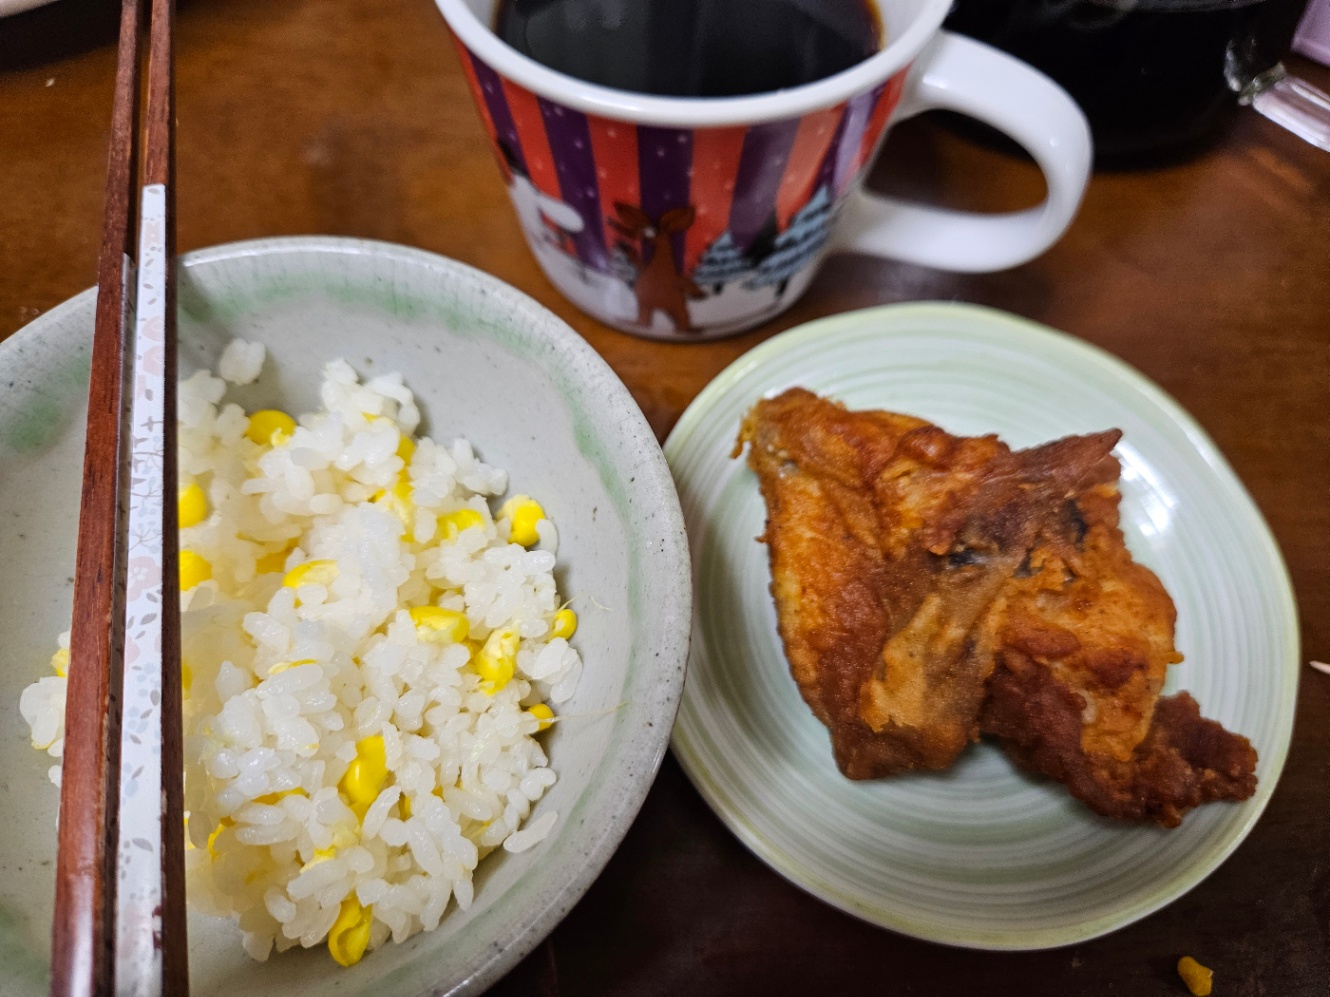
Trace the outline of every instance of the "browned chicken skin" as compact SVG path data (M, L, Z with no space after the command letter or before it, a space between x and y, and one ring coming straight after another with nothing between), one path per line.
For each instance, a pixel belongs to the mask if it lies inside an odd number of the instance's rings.
M852 412L798 388L755 405L740 430L769 511L766 533L781 635L794 678L810 707L829 729L837 765L851 779L875 778L912 769L944 769L983 730L998 734L1020 763L1059 779L1099 812L1171 823L1192 795L1236 799L1255 761L1233 761L1240 752L1196 749L1195 724L1179 719L1178 737L1150 728L1166 665L1179 659L1172 647L1173 605L1151 572L1132 562L1116 529L1117 431L1063 440L1015 453L995 437L959 438L916 418L879 411ZM1186 779L1176 765L1162 765L1160 777L1124 779L1143 770L1138 753L1148 743L1152 758L1184 759L1191 772L1224 753L1228 777L1191 780L1208 790L1172 791ZM1139 802L1168 782L1168 802ZM1231 749L1240 739L1213 725Z
M981 730L999 736L1008 754L1021 766L1064 782L1073 795L1104 816L1177 826L1187 810L1211 800L1246 799L1254 792L1256 753L1247 740L1200 716L1197 702L1185 692L1160 700L1167 665L1182 661L1173 644L1175 608L1156 575L1132 560L1118 528L1119 495L1115 486L1101 485L1075 495L1062 516L1047 520L1024 568L1009 580L1002 593L1007 605L995 667L980 716Z

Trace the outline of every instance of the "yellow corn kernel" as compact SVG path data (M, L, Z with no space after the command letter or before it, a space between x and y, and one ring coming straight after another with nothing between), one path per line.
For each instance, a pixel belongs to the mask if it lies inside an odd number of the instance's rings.
M463 531L472 527L484 527L484 518L478 511L468 508L463 508L452 513L439 517L437 526L439 535L444 539L450 540L454 539Z
M291 668L296 666L314 663L314 659L301 659L293 661L280 661L270 666L267 673L269 677L279 674Z
M414 514L413 488L406 478L400 478L391 489L377 491L370 500L375 504L382 506L395 514L405 524L409 524Z
M459 643L465 640L469 633L469 623L464 613L435 606L419 606L409 610L410 617L416 626L418 635L421 640L439 643Z
M363 819L365 812L381 791L387 779L386 755L383 736L374 734L356 743L357 756L350 764L339 785L350 801L351 808Z
M298 588L303 585L316 584L328 586L338 577L338 568L335 560L325 559L316 559L301 564L287 572L283 579L283 586L290 588Z
M254 802L269 805L274 805L283 798L294 794L307 795L303 789L298 788L287 790L267 793L255 798Z
M485 642L472 639L468 639L462 643L468 648L468 662L475 668Z
M540 703L528 708L527 712L532 716L539 720L538 731L543 731L552 726L552 720L554 716L552 709L544 703Z
M279 410L265 410L257 411L251 415L245 434L252 441L261 445L280 445L290 438L296 427L295 420L289 415Z
M401 458L409 468L412 458L416 448L416 442L409 436L404 431L401 435L398 446L396 450L396 455Z
M264 555L257 560L255 565L257 574L263 574L283 572L289 551L281 551Z
M537 523L546 517L544 511L540 505L528 496L519 494L505 502L500 509L500 518L508 518L510 522L509 541L529 548L540 540L536 528Z
M1178 960L1177 971L1190 992L1196 997L1207 997L1211 994L1213 971L1202 965L1189 955Z
M192 685L193 671L189 663L182 659L181 664L181 686L183 693L188 694Z
M207 518L208 512L208 505L206 496L202 488L196 482L178 490L178 526L183 529L199 524Z
M222 817L219 822L218 825L210 835L207 841L207 847L210 857L216 858L215 842L224 829L234 826L234 821L228 817Z
M315 850L312 857L309 861L302 864L301 871L307 870L313 866L333 858L337 852L337 847L335 845L328 848Z
M478 653L474 654L474 666L482 680L481 689L488 694L492 695L502 690L513 677L515 670L515 661L519 640L517 633L511 630L501 629L491 633Z
M400 820L409 820L412 814L412 809L410 799L404 792L399 799Z
M337 918L328 934L327 945L332 958L340 965L348 967L360 961L368 945L372 920L372 906L363 908L353 894L343 901Z
M179 553L179 583L181 591L187 591L212 578L212 566L209 561L192 550L182 549Z
M70 657L70 653L68 648L59 648L53 655L51 659L51 665L56 675L60 677L67 677Z
M560 610L555 614L551 630L551 637L567 639L571 638L577 629L578 621L576 614L570 609L565 608Z

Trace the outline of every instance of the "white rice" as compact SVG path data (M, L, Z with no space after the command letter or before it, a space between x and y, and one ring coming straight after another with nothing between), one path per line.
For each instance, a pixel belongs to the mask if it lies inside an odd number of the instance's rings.
M522 826L555 777L536 737L542 721L529 707L568 700L582 668L577 651L550 630L561 601L554 584L554 525L539 521L540 544L528 549L507 541L511 522L492 511L488 500L507 490L507 474L480 461L465 439L446 445L419 438L407 465L397 451L418 425L419 413L399 374L361 382L348 364L338 360L325 366L320 412L302 417L292 435L261 445L244 436L250 420L236 404L223 404L224 382L203 372L181 383L179 397L179 467L181 484L198 483L207 497L207 519L181 530L181 547L207 559L212 577L182 593L189 900L206 913L238 919L247 952L261 961L272 951L324 943L346 902L372 919L369 948L436 927L452 900L463 910L473 901L472 874L482 857L500 846L521 853L551 833L558 815L549 811ZM61 758L65 677L42 677L23 692L20 705L37 747ZM343 781L365 743L381 737L387 773L356 813ZM425 604L465 613L472 643L440 643L415 625L407 609ZM507 683L485 683L477 670L478 648L496 629L514 633L515 673ZM235 341L222 356L221 374L238 385L258 377L264 347ZM335 562L336 575L289 588L283 575L311 560ZM439 519L464 508L478 513L478 525L449 533Z
M267 350L262 343L251 342L236 338L231 341L223 351L218 361L218 374L224 380L238 386L248 385L258 379Z

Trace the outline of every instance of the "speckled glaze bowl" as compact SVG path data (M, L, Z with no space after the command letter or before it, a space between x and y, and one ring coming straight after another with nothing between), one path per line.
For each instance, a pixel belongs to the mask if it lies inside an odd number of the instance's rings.
M229 922L190 914L191 981L195 995L371 994L380 997L478 993L510 968L551 930L598 875L634 818L661 761L680 696L688 644L691 598L688 552L676 493L657 442L629 393L606 364L563 322L522 294L483 273L428 253L385 244L333 238L298 238L237 243L184 256L179 281L181 376L210 365L234 335L266 343L270 360L260 381L231 395L248 408L276 406L304 412L315 406L322 363L343 356L362 374L401 370L423 406L423 432L439 438L463 437L542 501L560 530L560 591L580 597L577 645L587 663L579 688L545 742L559 780L536 808L560 813L555 833L528 853L490 855L476 873L476 901L467 913L451 908L436 931L376 950L351 969L341 969L323 950L293 951L256 964L242 952L238 930ZM0 668L0 798L0 993L17 997L47 993L57 793L47 779L48 758L33 750L16 704L23 687L47 671L55 635L69 624L94 294L90 289L41 317L0 345Z

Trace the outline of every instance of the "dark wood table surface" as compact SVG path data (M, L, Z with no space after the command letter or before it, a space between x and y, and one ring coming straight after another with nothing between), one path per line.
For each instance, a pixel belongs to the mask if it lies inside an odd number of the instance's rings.
M182 0L178 34L179 244L182 250L262 236L315 233L355 235L416 245L480 267L526 292L568 321L620 373L662 440L689 401L729 362L783 328L846 309L915 299L956 299L999 307L1070 332L1127 360L1178 399L1217 441L1273 527L1298 594L1305 658L1330 660L1330 157L1248 111L1236 113L1214 146L1174 165L1095 173L1079 217L1061 242L1037 261L1003 273L971 277L858 257L835 258L791 312L744 336L705 345L665 345L620 334L575 311L542 276L525 247L438 11L428 0ZM1326 997L1330 985L1330 677L1304 668L1291 753L1269 809L1244 844L1208 880L1164 910L1102 939L1052 951L1009 955L954 949L909 939L846 916L786 883L729 835L669 757L633 828L597 882L553 934L491 991L500 995L889 993L896 994L1185 994L1172 967L1186 953L1216 970L1216 996ZM113 77L114 4L65 0L0 22L0 339L93 282ZM925 118L897 129L872 185L963 208L1001 210L1033 204L1043 184L1030 162L961 137L943 123ZM1293 68L1330 90L1330 70L1295 59Z

